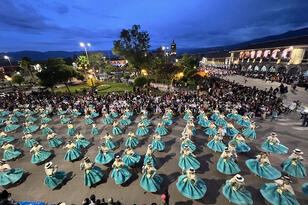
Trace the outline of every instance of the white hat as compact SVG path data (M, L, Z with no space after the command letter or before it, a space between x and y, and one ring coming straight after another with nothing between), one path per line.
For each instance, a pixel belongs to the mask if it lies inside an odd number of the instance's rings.
M277 133L276 132L272 132L271 135L276 136L277 136Z
M149 143L148 148L152 148L152 144L150 144Z
M239 174L236 174L235 177L236 181L240 182L244 182L244 178Z
M304 153L299 149L294 149L293 152L294 153L302 155Z
M194 172L195 172L195 170L192 166L191 168L190 166L189 171Z
M51 162L49 162L45 164L45 168L47 169L51 167L53 163Z

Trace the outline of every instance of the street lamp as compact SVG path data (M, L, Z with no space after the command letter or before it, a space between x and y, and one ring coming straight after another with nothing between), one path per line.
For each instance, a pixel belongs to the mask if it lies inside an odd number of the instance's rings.
M10 65L12 65L10 60L9 56L6 56L5 54L4 59L5 59L9 61Z
M82 46L85 50L86 56L89 63L88 53L87 52L87 47L90 47L92 45L89 43L85 44L84 42L80 42L79 44L81 48Z

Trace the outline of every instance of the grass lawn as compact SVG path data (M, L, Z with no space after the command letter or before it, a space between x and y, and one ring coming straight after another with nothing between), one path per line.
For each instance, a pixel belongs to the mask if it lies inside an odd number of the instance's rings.
M108 92L124 92L125 90L130 91L132 91L132 87L128 85L123 83L111 82L103 82L98 86L97 87L99 96L100 95L104 95ZM69 88L72 94L74 94L76 90L79 92L83 90L85 87L88 91L89 90L92 88L85 83L81 83L81 84L70 86ZM55 92L67 92L67 88L65 87L61 87L63 88L59 88L55 89Z

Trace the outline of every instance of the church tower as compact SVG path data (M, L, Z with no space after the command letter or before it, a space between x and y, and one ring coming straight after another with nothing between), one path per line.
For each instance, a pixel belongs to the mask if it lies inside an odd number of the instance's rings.
M176 43L174 41L174 39L171 45L171 50L170 55L176 55Z

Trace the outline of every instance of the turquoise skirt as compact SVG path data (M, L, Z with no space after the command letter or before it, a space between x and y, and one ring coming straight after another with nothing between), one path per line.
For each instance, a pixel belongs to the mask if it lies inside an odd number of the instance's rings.
M116 112L111 112L110 115L112 118L117 118L118 117L118 113Z
M56 114L60 115L64 115L68 112L66 111L60 111Z
M304 183L302 186L302 189L305 194L308 195L308 183Z
M124 114L128 117L132 117L133 116L133 112L127 112Z
M228 128L227 126L226 131L226 135L232 137L233 137L239 133L239 131L234 128Z
M125 146L128 147L134 148L138 146L139 142L139 141L137 137L128 137L125 143Z
M219 117L219 115L215 113L213 113L210 118L211 118L211 119L216 121Z
M123 167L119 168L114 167L113 172L112 171L111 177L115 180L115 184L122 184L128 180L132 175L129 171L128 171L126 166Z
M254 173L261 177L266 179L273 180L277 179L281 177L281 172L275 168L268 164L266 164L262 166L260 166L260 163L255 159L250 159L245 162L247 167Z
M28 148L31 148L35 145L33 144L39 143L34 139L29 139L25 141L24 146Z
M217 130L215 129L207 128L206 130L205 128L205 132L204 130L205 134L210 135L216 135L217 134Z
M226 159L226 160L225 162L223 158L219 158L218 162L217 163L217 170L222 173L225 174L229 175L233 175L238 173L240 172L240 168L238 166L234 161L230 159Z
M122 159L122 160L126 165L127 166L132 166L139 163L139 162L141 158L141 156L139 154L135 153L131 156L129 155L125 155Z
M113 133L113 135L118 135L122 134L122 131L120 127L116 126L117 127L114 127L112 131Z
M81 112L73 112L72 115L75 116L80 116L81 114Z
M40 163L45 161L46 160L51 156L51 152L45 151L46 150L42 150L40 151L39 151L37 155L35 154L32 155L31 159L31 163L34 164Z
M226 126L227 123L226 120L219 118L215 121L215 125L220 126L221 125L222 126Z
M92 113L91 114L91 118L95 118L99 116L99 113L94 112Z
M288 152L288 148L285 146L281 144L270 144L269 140L266 140L262 146L262 150L263 149L269 152L276 154L286 154Z
M27 114L25 112L21 112L17 111L18 112L14 112L14 116L19 117L23 116L23 117Z
M231 113L227 115L227 118L237 120L238 121L242 119L241 115L237 114L235 114Z
M197 116L197 120L200 121L202 118L203 120L203 116L206 114L200 114Z
M29 117L27 117L26 120L33 123L37 121L37 118L35 118L31 116Z
M161 136L167 135L168 133L167 129L164 127L157 127L155 130L155 132L159 134Z
M186 172L190 167L194 168L194 170L198 170L196 169L200 168L200 162L191 155L185 156L182 154L180 157L179 162L178 164L180 168L185 170Z
M242 134L243 136L252 140L256 139L256 134L255 130L254 130L250 128L247 128L243 130Z
M187 143L183 143L182 142L181 147L183 150L186 144L187 145L189 149L190 152L194 152L196 149L196 145L192 144L194 143L190 141L185 142Z
M167 126L173 125L171 124L173 123L172 120L168 119L169 120L162 120L162 124L166 125Z
M71 119L69 118L62 118L61 120L61 124L65 124L69 122Z
M92 124L94 122L91 118L87 118L86 120L85 118L85 124L88 125Z
M5 136L7 137L0 137L0 146L2 146L4 142L8 142L9 143L15 140L15 138L10 136Z
M104 124L109 124L113 123L113 119L111 118L105 118L104 120Z
M23 132L26 133L32 133L36 132L39 128L40 127L36 125L32 125L27 128L24 128Z
M6 172L1 172L0 175L0 186L4 186L9 184L13 184L17 182L22 178L24 171L25 170L21 169L17 168L18 169L12 169Z
M101 151L100 150L95 159L96 164L97 163L102 164L104 165L110 163L114 158L114 153L109 151L105 153L104 153Z
M251 122L249 121L245 121L241 119L237 121L237 125L238 124L244 127L250 127Z
M160 188L160 186L163 180L163 178L157 174L156 174L152 177L146 174L145 172L142 177L140 181L140 185L145 191L150 192L157 192Z
M158 151L163 151L165 148L165 142L162 140L153 140L152 145L153 149L154 149Z
M116 148L116 145L114 141L112 140L106 140L105 142L106 146L110 149L108 150L112 150Z
M228 201L234 203L234 204L243 205L252 205L253 203L252 197L250 192L244 188L245 189L237 190L232 188L234 187L229 184L229 180L226 180L226 183L222 190L223 194Z
M45 124L51 121L51 118L42 118L41 121L42 124Z
M184 120L188 121L190 116L192 115L188 113L184 115L186 116L183 117Z
M290 159L287 160L285 160L281 165L282 170L283 168L283 172L287 173L287 174L292 176L295 177L300 178L304 178L306 175L306 169L302 163L300 162L296 162Z
M57 188L60 184L61 185L66 178L66 173L62 171L58 171L60 172L56 172L53 176L46 176L44 182L45 186L46 184L48 188L53 189Z
M279 193L277 190L277 185L274 183L267 183L263 184L260 190L260 191L262 195L266 200L272 204L276 205L300 205L296 199L291 193L287 191Z
M68 128L67 134L70 136L73 136L75 133L75 129L73 128Z
M1 111L0 113L0 117L4 117L10 114L10 111Z
M136 135L141 136L147 135L146 134L150 131L145 127L139 127L136 131Z
M203 127L208 127L211 121L209 120L205 120L201 118L198 122L199 125Z
M141 121L143 122L141 123L143 123L145 127L149 126L151 124L149 120L145 119Z
M101 169L102 168L100 168L96 166L95 166L90 170L86 170L84 173L84 182L85 186L89 186L90 187L95 184L101 181L103 177L103 173Z
M197 178L196 186L195 183L193 180L189 180L186 175L181 175L178 179L177 183L176 184L178 190L186 197L192 199L199 199L203 198L207 190L207 188L203 180L198 177Z
M170 120L174 117L173 116L171 113L168 113L167 116Z
M17 117L13 116L8 120L11 121L13 123L18 123L19 121Z
M64 159L68 161L73 161L79 158L80 158L81 154L80 150L76 148L74 148L66 152Z
M154 167L157 165L157 159L152 153L152 156L150 157L146 155L144 159L144 161L143 165L147 165L148 161L150 161L153 168Z
M49 133L53 133L54 132L51 128L47 127L46 126L43 130L42 128L42 134L43 136L47 136Z
M49 147L54 148L58 147L63 143L59 138L55 137L53 138L47 141L49 141Z
M211 141L207 143L207 147L216 152L223 152L225 147L227 146L221 141L217 141L217 143L215 139L212 139Z
M6 151L4 151L3 158L3 159L9 161L7 160L12 160L18 158L21 154L21 152L16 149L14 149L16 150L10 149Z
M236 143L236 147L235 148L237 152L248 152L250 151L250 147L244 142L235 140L236 139L233 139L229 141L228 145L230 145L232 143Z
M92 127L91 134L94 135L98 135L99 133L98 129L96 127Z
M74 142L74 143L78 149L83 148L85 148L89 146L90 144L90 142L85 139L80 139Z
M132 123L130 119L122 119L120 123L121 126L127 126L131 124Z
M7 133L12 132L16 130L21 126L16 124L12 124L10 125L6 125L4 129L5 130L3 131Z

